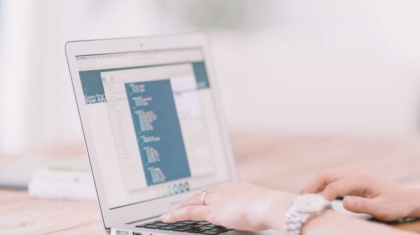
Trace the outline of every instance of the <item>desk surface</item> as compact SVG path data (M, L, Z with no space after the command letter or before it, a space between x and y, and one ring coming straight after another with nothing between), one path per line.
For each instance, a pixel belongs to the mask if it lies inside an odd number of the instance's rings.
M237 162L239 178L243 181L247 181L265 187L296 193L298 193L303 186L317 171L331 167L348 166L358 166L363 167L402 184L420 186L420 137L391 138L359 137L299 137L246 134L238 134L231 136ZM0 190L0 234L105 234L96 202L37 199L30 198L25 191ZM420 232L420 221L401 224L392 224L398 228ZM64 152L82 152L84 148L79 146L68 149ZM9 158L1 164L12 162Z

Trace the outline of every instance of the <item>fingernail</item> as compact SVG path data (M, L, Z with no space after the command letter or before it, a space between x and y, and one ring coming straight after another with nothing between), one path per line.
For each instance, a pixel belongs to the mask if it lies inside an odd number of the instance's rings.
M170 214L164 214L160 217L162 221L163 221L167 219L168 219L169 215Z
M351 209L354 209L355 207L355 200L354 199L349 197L348 199L347 197L348 204Z

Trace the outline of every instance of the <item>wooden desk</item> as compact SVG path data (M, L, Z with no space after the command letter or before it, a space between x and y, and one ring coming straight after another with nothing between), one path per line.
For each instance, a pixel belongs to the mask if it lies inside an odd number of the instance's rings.
M402 184L420 185L420 137L413 137L388 139L384 138L330 137L299 137L247 134L233 134L232 139L238 166L238 173L242 181L248 181L255 184L270 188L297 193L310 178L318 171L326 168L351 165L363 167ZM29 197L25 191L0 190L0 234L92 234L106 234L103 228L100 214L96 202L35 199ZM420 221L401 224L391 225L403 229L420 232ZM76 147L72 153L82 151L82 147Z

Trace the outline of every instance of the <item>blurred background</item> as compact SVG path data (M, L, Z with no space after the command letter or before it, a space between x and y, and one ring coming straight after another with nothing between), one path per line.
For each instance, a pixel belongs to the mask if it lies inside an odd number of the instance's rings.
M96 207L96 192L83 145L83 137L64 49L66 41L162 35L204 30L209 36L214 67L224 114L231 136L239 179L261 186L286 192L299 193L305 184L319 171L333 167L354 166L364 168L401 184L420 187L420 0L142 0L0 0L0 234L104 234L102 219ZM120 171L109 171L110 178ZM414 231L420 231L418 224ZM72 200L92 200L86 202Z
M225 115L231 132L271 132L282 135L350 135L389 136L414 135L420 131L420 32L418 25L420 21L420 0L358 0L346 1L324 0L289 1L271 0L260 1L254 0L177 0L121 1L99 0L0 0L0 155L8 155L47 145L79 143L83 141L64 50L65 41L178 33L201 30L208 32Z

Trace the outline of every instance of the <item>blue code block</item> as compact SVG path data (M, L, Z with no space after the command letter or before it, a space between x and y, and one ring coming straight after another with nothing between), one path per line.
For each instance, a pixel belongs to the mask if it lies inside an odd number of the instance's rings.
M191 177L190 171L183 139L170 81L170 79L154 81L129 83L125 84L126 91L137 140L138 146L140 153L140 159L142 162L147 183L148 186L179 179Z

